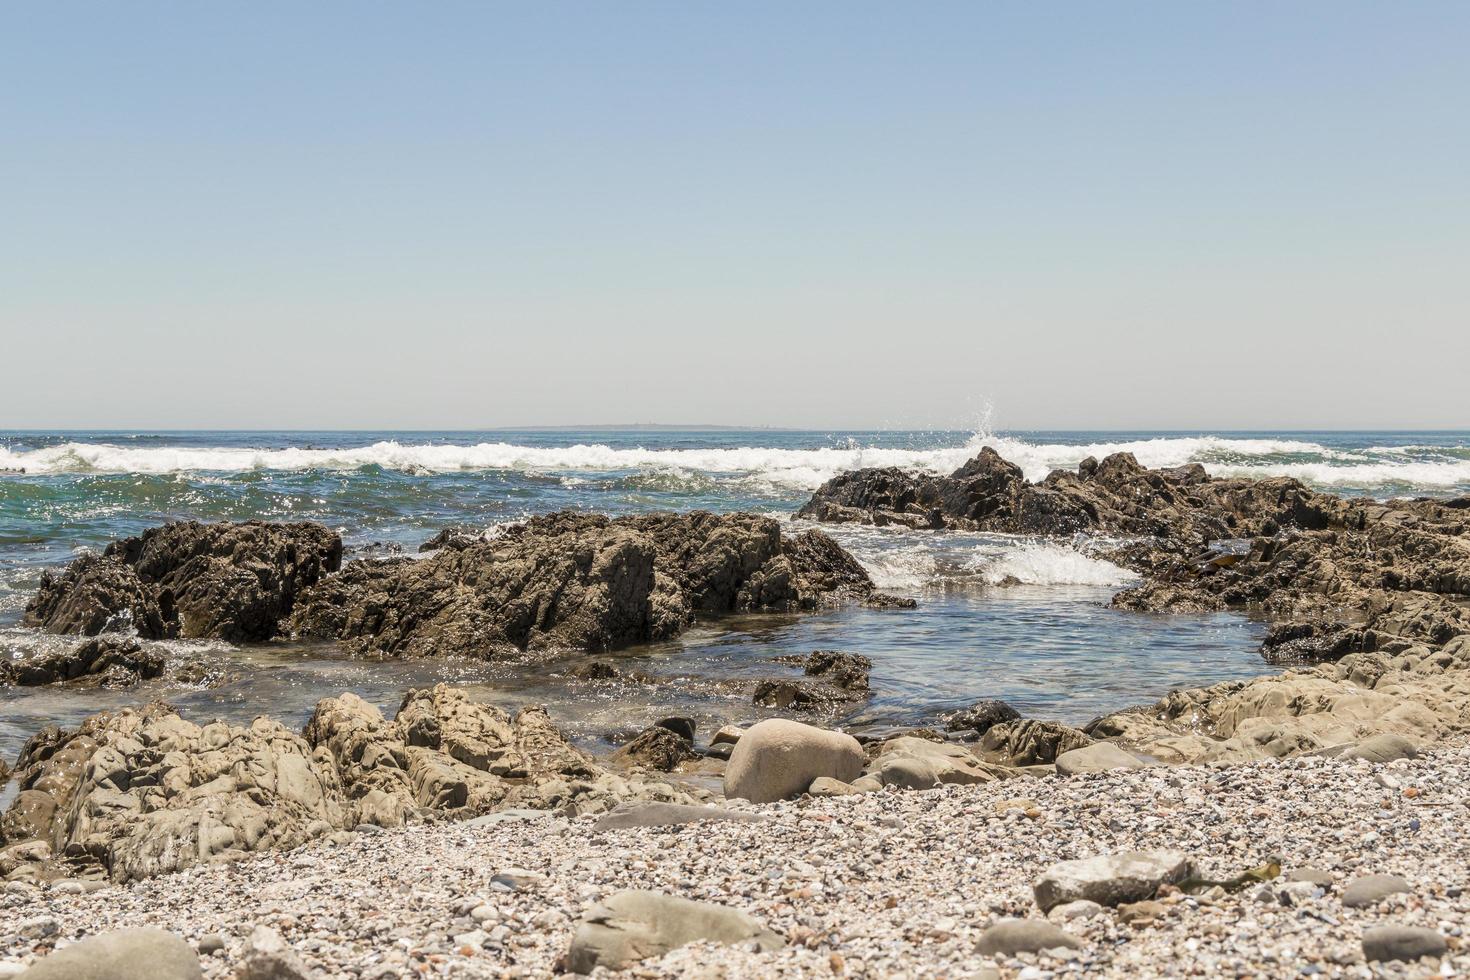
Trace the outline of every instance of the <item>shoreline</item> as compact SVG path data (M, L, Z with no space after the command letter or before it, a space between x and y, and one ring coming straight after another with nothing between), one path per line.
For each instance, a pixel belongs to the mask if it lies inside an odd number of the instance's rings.
M1452 943L1448 965L1470 971L1470 949L1459 948L1470 909L1463 881L1470 845L1464 811L1470 802L1470 746L1459 744L1387 764L1310 757L1239 765L1174 767L749 806L769 821L596 831L595 820L542 816L433 824L369 833L84 894L12 884L0 892L0 916L54 943L125 926L156 924L221 951L201 957L206 977L229 977L257 924L278 930L308 968L344 976L548 976L556 969L584 912L622 888L645 888L742 909L790 940L785 949L754 954L737 946L690 945L639 965L639 976L1002 976L1096 975L1158 977L1195 973L1349 977L1423 975L1419 964L1379 964L1371 972L1362 959L1362 931L1385 924L1444 930ZM1040 918L1031 887L1049 864L1093 854L1166 848L1189 854L1205 877L1228 877L1273 855L1281 857L1282 878L1232 896L1180 896L1054 922L1081 945L1061 954L980 955L974 947L992 924L1009 917ZM1343 890L1352 879L1373 874L1400 874L1413 889L1362 909L1343 906ZM0 976L8 975L34 941L11 936L0 948ZM1285 880L1307 870L1330 874L1332 889ZM529 884L508 891L491 880L515 868ZM1033 817L1006 801L1032 802Z

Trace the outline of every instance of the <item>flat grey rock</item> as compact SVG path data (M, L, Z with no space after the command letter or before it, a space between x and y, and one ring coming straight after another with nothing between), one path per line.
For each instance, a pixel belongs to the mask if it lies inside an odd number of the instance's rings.
M764 822L771 820L769 816L745 812L717 806L704 806L662 803L652 803L618 808L602 816L593 827L594 832L599 832L644 827L668 826L707 821Z
M463 825L469 827L483 827L494 826L505 823L536 820L548 818L552 815L550 811L512 808L477 817L464 821Z
M43 958L20 976L27 980L199 980L202 974L197 955L183 940L169 932L152 928L134 928L98 935L58 950Z
M613 894L604 904L591 908L584 916L575 933L565 963L569 973L590 973L598 966L617 971L647 957L656 956L683 945L700 940L724 944L752 942L762 950L775 950L785 945L785 940L750 915L726 906L688 900L652 891L628 890Z
M1111 742L1100 741L1093 744L1065 752L1057 756L1055 762L1057 773L1064 776L1124 769L1146 768L1146 763Z
M1345 887L1342 894L1342 904L1347 907L1360 908L1375 905L1390 895L1411 892L1413 887L1404 879L1398 876L1381 874L1362 877L1354 880Z
M1371 737L1342 753L1345 758L1363 759L1378 763L1385 763L1401 759L1412 759L1418 755L1417 745L1411 740L1401 735L1384 734Z
M1109 907L1153 898L1161 884L1179 882L1193 873L1192 861L1186 854L1173 851L1150 852L1130 852L1062 862L1047 869L1033 886L1036 902L1044 913L1058 905L1079 900L1089 900Z
M976 948L980 954L994 956L1013 956L1019 953L1033 953L1056 948L1080 948L1081 944L1077 939L1050 922L1038 919L1005 919L985 930L977 941Z
M1448 949L1446 939L1435 930L1427 928L1388 925L1365 930L1362 940L1364 956L1369 962L1380 961L1403 961L1412 962L1426 956L1436 958L1444 957Z

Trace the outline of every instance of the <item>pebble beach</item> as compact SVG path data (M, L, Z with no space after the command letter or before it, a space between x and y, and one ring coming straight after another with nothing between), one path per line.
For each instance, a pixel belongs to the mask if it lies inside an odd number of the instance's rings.
M362 978L548 976L557 970L587 909L624 888L646 889L745 910L788 940L770 953L697 942L634 966L636 976L1001 976L1417 976L1470 972L1470 948L1461 947L1470 901L1463 891L1470 850L1464 821L1470 797L1470 749L1462 745L1384 764L1312 756L1242 765L1156 768L776 803L748 809L770 819L758 822L703 821L671 826L598 831L596 821L514 811L467 823L421 824L390 831L348 833L288 852L191 870L126 886L9 884L0 900L0 920L18 925L0 938L0 976L12 975L52 946L123 927L157 925L200 948L206 977L231 977L252 932L260 925L277 931L310 971ZM1278 857L1280 877L1240 891L1186 895L1166 886L1158 899L1112 908L1065 907L1050 917L1078 946L1010 956L979 953L988 930L1006 918L1045 923L1032 892L1036 879L1055 862L1132 850L1184 852L1195 861L1200 877L1224 879ZM1432 928L1445 936L1451 950L1441 962L1364 962L1363 932L1380 926ZM1399 875L1409 890L1349 908L1343 894L1356 879Z

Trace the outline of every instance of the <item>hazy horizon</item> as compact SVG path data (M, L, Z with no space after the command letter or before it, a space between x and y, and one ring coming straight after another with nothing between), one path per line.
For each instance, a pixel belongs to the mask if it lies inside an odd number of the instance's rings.
M64 1L0 11L0 223L0 429L445 430L622 424L629 418L799 429L975 429L1033 430L1150 431L1452 430L1470 428L1470 181L1468 6L1453 3L1001 5L535 5L113 5Z

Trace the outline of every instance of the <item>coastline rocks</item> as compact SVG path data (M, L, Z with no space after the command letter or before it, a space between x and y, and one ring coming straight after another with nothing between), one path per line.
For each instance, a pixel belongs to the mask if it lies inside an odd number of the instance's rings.
M882 785L892 785L902 789L926 789L949 784L966 785L983 782L992 782L1015 775L1014 770L985 763L963 745L911 736L898 736L881 743L865 774L874 778Z
M1441 958L1448 953L1448 945L1444 937L1437 931L1429 928L1388 925L1368 929L1363 933L1362 944L1364 959L1370 962L1395 961L1414 962L1424 957Z
M946 720L945 727L948 732L973 731L976 737L982 737L995 725L1022 719L1020 713L1006 702L995 699L983 699L955 713Z
M196 953L183 941L171 933L155 928L128 928L87 938L50 953L20 975L25 980L198 980L203 976Z
M644 730L616 751L611 758L618 764L633 766L642 766L664 772L669 772L685 761L698 758L692 749L692 742L670 729L659 725L654 725Z
M91 635L132 627L142 638L215 638L236 642L268 640L277 634L280 622L290 614L298 593L340 567L342 548L340 537L322 526L307 522L277 524L260 521L208 524L189 522L170 523L109 545L101 555L85 555L58 575L44 572L38 593L27 606L22 622L49 632Z
M257 925L246 941L241 964L235 975L235 980L310 980L311 974L291 947L276 930L264 925Z
M654 514L615 518L564 510L508 528L494 538L440 550L426 558L354 563L303 594L291 621L297 635L339 639L350 652L408 656L463 656L490 658L564 649L600 652L675 636L701 615L753 611L802 611L875 596L873 584L858 562L819 531L784 537L776 520L747 514Z
M155 651L146 650L133 638L103 636L88 640L66 651L49 651L28 659L0 662L0 685L32 686L71 682L109 688L130 688L142 681L162 675L164 665L163 655Z
M727 798L744 798L757 804L795 797L805 791L817 778L825 776L844 782L852 782L864 768L865 756L859 743L849 735L820 729L785 719L768 719L749 728L737 742L724 774L724 791Z
M1386 734L1371 737L1344 752L1345 757L1365 760L1377 763L1386 763L1401 759L1411 759L1417 757L1418 750L1413 740L1397 735Z
M750 943L763 952L783 948L785 940L748 914L725 906L689 900L652 891L626 890L615 894L585 914L574 935L564 965L568 973L587 974L599 967L609 970L621 970L645 958L659 956L675 948L698 941L722 944Z
M1033 886L1035 900L1044 913L1060 905L1085 900L1109 907L1152 899L1161 885L1178 883L1193 874L1193 864L1185 854L1171 851L1130 852L1062 862L1049 867Z
M593 832L649 827L673 826L699 822L769 822L772 817L718 806L663 803L634 805L621 805L598 819L593 828Z
M1093 744L1093 739L1083 732L1060 723L1028 719L992 725L981 740L979 749L988 758L1002 765L1016 767L1052 764L1059 755Z
M8 878L49 879L71 875L126 882L266 850L283 850L361 824L391 827L434 813L459 819L510 807L556 811L571 815L603 812L624 801L691 802L691 796L662 783L611 773L565 740L541 708L527 707L516 716L469 701L463 691L443 686L408 693L392 722L352 693L321 701L302 735L262 716L247 726L190 724L163 704L94 715L75 730L44 729L25 744L16 769L18 795L0 822L0 864Z

